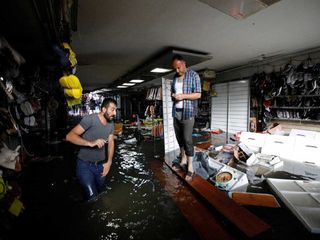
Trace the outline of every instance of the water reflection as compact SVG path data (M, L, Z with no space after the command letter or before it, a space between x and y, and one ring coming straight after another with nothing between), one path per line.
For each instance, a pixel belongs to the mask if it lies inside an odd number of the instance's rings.
M182 239L198 239L198 236L190 226L168 194L167 190L174 191L174 188L179 188L180 183L177 179L172 177L172 175L159 159L154 161L151 146L142 146L134 147L123 144L119 144L117 148L117 152L110 172L108 176L106 189L95 202L85 204L78 207L73 212L75 221L72 225L72 229L78 229L70 234L73 239ZM165 184L165 189L160 183L158 176L157 171L161 172L161 176L172 178L171 184Z

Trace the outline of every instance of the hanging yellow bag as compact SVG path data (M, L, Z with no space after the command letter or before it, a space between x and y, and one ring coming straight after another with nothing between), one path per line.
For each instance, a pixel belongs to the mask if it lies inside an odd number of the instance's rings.
M77 65L77 61L75 52L73 51L71 47L68 43L64 42L63 44L64 48L69 50L69 61L71 65L71 67L73 67Z

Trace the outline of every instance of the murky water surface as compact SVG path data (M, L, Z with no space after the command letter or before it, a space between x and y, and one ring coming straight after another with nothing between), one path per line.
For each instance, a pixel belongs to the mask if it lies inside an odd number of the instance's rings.
M169 171L162 168L163 165L160 159L154 159L154 150L151 145L146 147L143 151L141 147L131 146L120 144L117 149L117 153L113 163L112 169L108 176L106 189L95 202L84 204L74 209L72 213L74 219L70 230L72 239L97 239L101 240L118 239L198 239L198 237L192 228L188 223L161 184L156 178L152 169L158 171Z

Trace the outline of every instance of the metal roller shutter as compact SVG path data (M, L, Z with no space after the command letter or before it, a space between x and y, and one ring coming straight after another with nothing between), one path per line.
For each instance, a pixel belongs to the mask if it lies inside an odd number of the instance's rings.
M228 106L228 83L221 83L223 84L219 84L215 85L215 89L217 93L217 97L212 97L211 112L211 129L220 129L224 131L225 133L227 130L227 126Z
M249 109L249 80L242 80L238 81L216 84L215 89L217 93L217 97L212 97L211 122L211 129L220 129L229 134L233 134L240 131L248 131Z

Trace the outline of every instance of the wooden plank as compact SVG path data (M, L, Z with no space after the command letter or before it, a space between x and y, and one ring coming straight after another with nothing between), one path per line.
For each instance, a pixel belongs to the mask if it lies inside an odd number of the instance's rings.
M250 205L267 207L276 208L280 208L280 204L272 194L251 193L244 192L234 192L230 194L232 199L237 203L243 205Z
M169 167L193 189L201 195L205 199L218 211L224 216L242 232L248 237L255 237L265 232L270 229L270 226L262 220L246 209L242 207L228 197L226 193L220 190L214 186L206 180L199 176L194 176L192 181L189 182L184 180L186 175L181 171L175 171L171 166L171 161L168 161L167 157L165 161Z
M204 240L219 239L223 240L226 239L234 239L219 223L210 212L203 202L198 200L198 199L190 189L181 183L181 181L175 175L171 174L171 170L167 167L165 163L158 161L153 161L150 166L158 180L164 187L166 191L177 205L182 213L197 232L200 238ZM163 166L157 164L157 162L163 164Z

